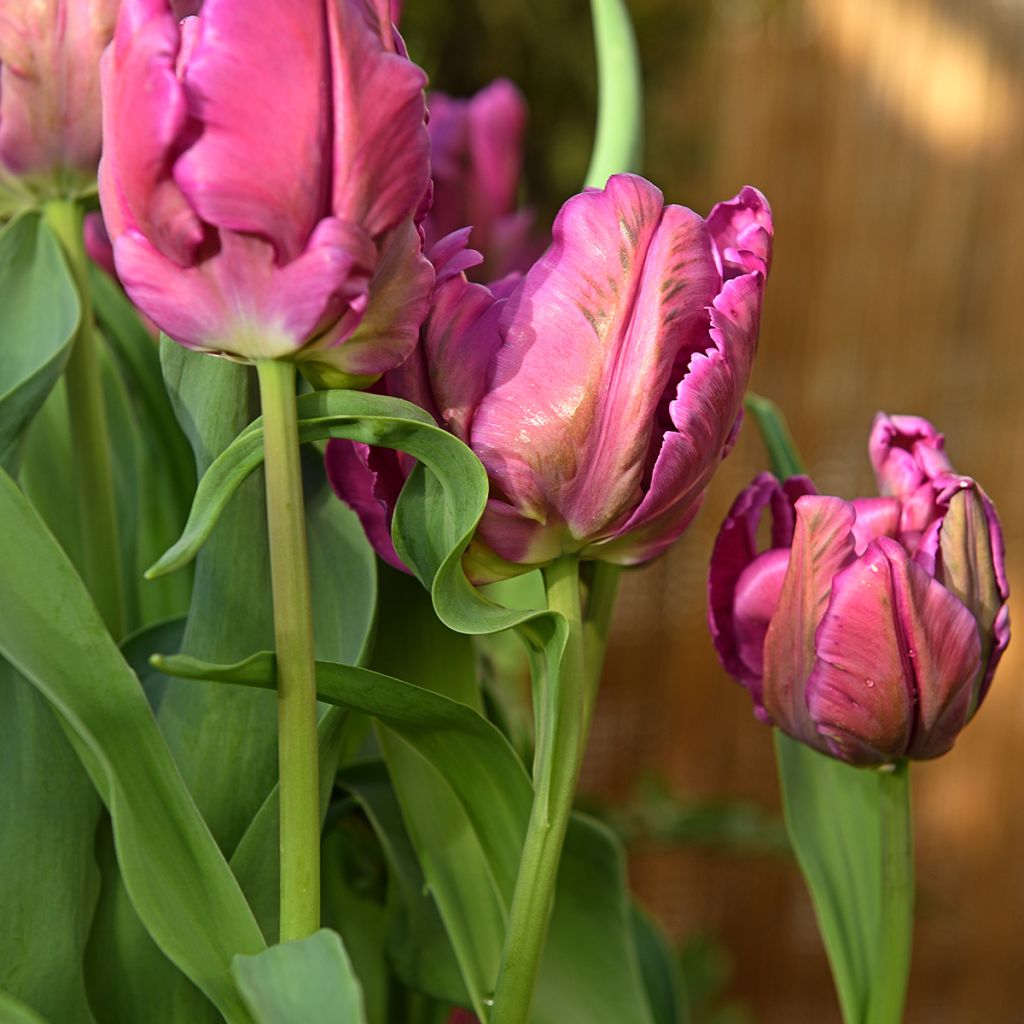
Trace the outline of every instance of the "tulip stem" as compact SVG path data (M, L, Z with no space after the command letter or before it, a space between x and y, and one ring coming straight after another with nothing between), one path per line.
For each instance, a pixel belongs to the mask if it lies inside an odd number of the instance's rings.
M891 771L879 775L879 807L881 831L881 860L882 888L877 955L866 1024L899 1024L903 1019L912 948L914 895L913 841L908 761L903 760Z
M280 938L282 942L308 937L319 928L320 898L320 821L317 736L317 711L311 592L295 392L295 369L292 363L271 360L257 362L264 427L265 474L275 633L279 726L280 859Z
M581 613L578 557L565 555L543 570L548 608L563 615L568 624L568 640L558 671L536 682L539 687L537 736L533 775L535 795L514 893L489 1024L524 1024L528 1020L536 978L548 928L561 853L586 744L588 672L584 656L584 633Z
M80 306L80 321L65 372L65 383L72 450L72 469L77 499L77 510L81 539L81 572L85 583L111 635L120 641L126 633L125 607L113 468L101 373L100 353L96 338L88 279L88 265L83 242L81 209L72 200L54 200L45 205L44 218L61 245L78 294Z

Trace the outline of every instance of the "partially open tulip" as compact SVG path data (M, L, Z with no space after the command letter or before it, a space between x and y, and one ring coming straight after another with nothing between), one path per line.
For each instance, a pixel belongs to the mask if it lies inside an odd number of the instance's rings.
M405 359L417 336L433 277L413 221L427 191L429 170L422 72L408 60L390 19L388 0L206 0L197 16L178 22L168 0L124 0L113 45L103 58L104 152L100 175L101 200L119 277L136 305L181 344L248 360L288 357L341 382L370 379Z
M18 200L42 199L75 193L94 184L100 154L101 130L99 63L101 54L112 37L119 0L5 0L0 11L0 214L11 211Z
M706 219L681 206L666 205L659 190L640 177L617 174L603 190L590 190L569 200L556 218L551 247L523 278L488 288L468 282L462 272L474 256L463 249L458 234L434 246L438 283L420 347L404 365L385 379L386 390L420 404L475 451L488 471L492 494L466 562L476 579L500 578L542 566L567 553L622 564L638 564L663 552L694 518L713 472L732 444L756 347L763 291L770 259L772 224L766 200L751 187L713 209ZM327 465L336 488L362 514L369 535L388 556L388 517L405 469L394 457L338 442L330 445Z
M493 281L513 271L525 271L540 252L532 240L533 211L517 207L523 156L523 138L527 115L525 100L512 81L500 78L469 99L457 99L435 91L429 95L429 123L433 203L424 223L428 247L460 228L473 227L472 244L484 257L482 268L474 276Z
M955 473L944 451L942 436L925 420L879 415L869 446L883 496L851 500L817 495L808 479L799 476L782 483L763 473L736 500L720 532L713 552L709 585L709 618L716 649L725 668L750 691L758 717L817 749L857 765L887 764L903 758L928 759L945 753L982 701L1010 634L1001 530L991 501L973 480ZM758 548L759 526L766 513L771 517L771 539L764 551Z

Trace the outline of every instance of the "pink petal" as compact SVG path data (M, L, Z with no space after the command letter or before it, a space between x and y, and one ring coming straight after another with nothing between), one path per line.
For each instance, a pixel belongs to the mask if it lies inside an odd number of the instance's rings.
M285 263L297 257L317 222L327 213L330 170L328 63L322 0L206 0L200 16L199 36L182 77L191 116L202 127L198 140L175 162L174 178L204 221L223 229L255 234L274 244L278 262Z
M391 536L391 525L395 504L406 479L393 449L373 448L363 444L341 439L333 439L328 442L325 454L325 465L329 481L337 496L357 513L369 541L381 558L394 567L404 572L409 571L397 554Z
M171 157L186 130L187 114L185 97L174 70L182 38L166 0L123 0L113 44L104 55L102 65L104 117L104 152L99 174L100 197L107 231L114 242L128 229L140 230L162 255L183 266L190 262L203 239L203 227L168 172Z
M422 254L419 234L410 220L382 239L380 261L369 285L369 304L359 318L344 318L311 346L304 349L302 357L331 367L353 376L372 376L394 368L406 360L416 344L420 328L427 314L434 277L433 267ZM301 276L297 276L296 287L301 290Z
M333 209L337 216L360 223L375 238L392 229L415 213L429 185L429 142L425 123L424 72L396 51L386 0L375 5L366 0L335 0L327 5L331 52L334 153Z
M901 506L898 498L857 498L853 502L857 517L853 529L856 547L855 552L858 556L864 552L870 542L880 536L897 537L900 529Z
M511 297L502 315L503 345L494 362L491 387L474 418L472 442L502 493L529 517L543 519L553 512L566 521L574 537L590 541L621 525L639 502L655 413L680 350L692 345L718 281L705 228L699 216L679 207L663 208L661 193L641 178L621 174L610 179L606 190L583 193L566 202L554 225L552 245Z
M875 417L869 440L869 453L881 494L903 498L940 475L953 471L944 449L944 438L930 422L920 417L901 415L892 416L879 412Z
M790 559L777 607L765 637L763 699L766 712L777 725L792 736L820 749L823 743L808 712L806 692L807 681L815 664L815 633L827 607L835 575L853 560L855 511L851 503L835 497L808 495L796 501L796 521Z
M767 720L767 714L764 710L761 689L764 660L764 641L769 625L778 605L791 551L785 547L765 552L747 565L736 581L734 594L733 613L737 656L744 669L743 678L754 700L755 709L761 718Z
M746 185L733 199L717 204L707 216L708 226L715 244L716 260L724 279L729 279L743 273L759 272L766 277L770 269L773 239L773 225L771 209L765 197L757 189Z
M972 683L979 669L980 647L976 622L960 601L911 561L899 543L884 537L871 544L865 554L836 577L832 600L816 637L819 660L807 689L811 713L835 754L861 764L884 763L905 755L920 760L946 753L968 717Z

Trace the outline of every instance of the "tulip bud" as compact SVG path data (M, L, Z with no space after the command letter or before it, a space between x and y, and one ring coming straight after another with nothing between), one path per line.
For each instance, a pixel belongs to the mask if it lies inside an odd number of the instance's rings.
M74 4L55 0L5 0L0 16L0 215L13 212L19 204L85 191L93 185L100 154L101 130L99 60L113 33L119 0L75 0Z
M469 257L456 238L443 239L433 250L438 283L418 351L383 382L388 392L420 404L475 451L488 471L492 495L465 563L478 581L512 576L567 554L626 565L647 561L664 551L695 516L710 478L733 442L756 346L762 295L770 254L771 216L763 196L749 188L705 219L682 207L665 205L660 191L640 177L618 174L601 190L588 191L568 201L555 221L552 246L520 281L506 280L489 288L465 280Z
M286 357L333 381L366 383L407 357L425 313L433 276L413 221L428 187L428 141L424 122L423 73L408 60L391 24L387 0L221 0L178 24L168 0L124 0L114 40L103 61L104 153L100 174L101 202L119 276L132 301L171 337L189 347L251 360Z
M709 622L722 665L751 691L758 717L813 747L856 765L880 765L904 758L927 759L947 752L983 697L1009 635L1002 537L992 503L971 479L954 476L939 435L927 421L879 415L869 445L884 497L853 500L814 495L803 477L780 484L764 473L737 499L715 543L709 583ZM772 549L758 553L755 542L760 517L770 507L774 520Z

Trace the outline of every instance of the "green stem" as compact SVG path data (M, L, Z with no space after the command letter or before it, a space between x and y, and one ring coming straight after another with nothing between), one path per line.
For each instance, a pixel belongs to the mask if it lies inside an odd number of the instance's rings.
M122 573L114 479L99 357L87 274L88 268L82 237L82 212L72 200L53 200L45 206L44 218L61 244L78 293L81 311L79 327L65 372L65 380L72 449L72 460L82 544L80 571L106 625L116 640L123 638L126 628Z
M585 711L585 728L588 733L593 714L605 656L610 628L621 577L621 566L599 561L592 563L584 624L584 654L586 667L587 685Z
M538 968L545 941L553 902L559 862L586 743L587 674L584 653L578 558L566 555L543 570L549 609L562 613L568 623L568 640L557 676L541 679L534 774L535 796L517 878L489 1024L524 1024L528 1020Z
M307 937L319 928L320 896L320 831L316 691L311 592L295 394L295 370L293 364L276 361L257 362L264 427L265 472L277 667L279 736L280 848L280 938L281 942Z
M903 1018L912 949L914 894L913 840L908 762L902 761L891 772L880 774L880 800L882 895L877 954L866 1024L900 1024Z

